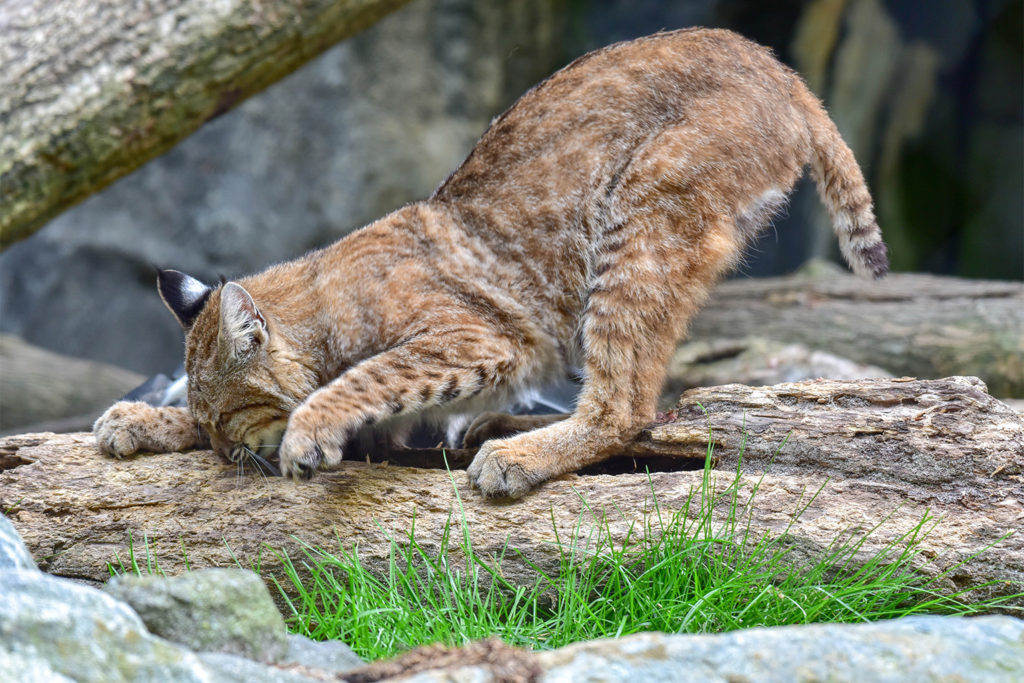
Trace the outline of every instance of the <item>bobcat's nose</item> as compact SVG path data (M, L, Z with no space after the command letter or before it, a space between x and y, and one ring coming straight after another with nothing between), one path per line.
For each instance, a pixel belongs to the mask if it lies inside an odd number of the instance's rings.
M218 453L223 457L232 460L232 453L233 449L231 444L215 433L211 431L208 431L211 445L211 449Z

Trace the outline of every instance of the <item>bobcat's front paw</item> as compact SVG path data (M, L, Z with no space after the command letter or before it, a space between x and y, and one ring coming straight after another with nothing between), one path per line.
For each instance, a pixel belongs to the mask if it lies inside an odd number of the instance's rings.
M188 409L179 407L155 407L142 402L121 401L114 404L94 423L93 431L101 450L120 458L141 451L167 452L178 451L206 444L206 438L200 432Z
M467 470L470 485L480 490L485 496L493 498L508 497L517 498L521 497L550 477L525 437L530 435L522 435L511 439L491 440L483 444Z
M139 425L144 423L149 415L150 406L145 403L122 401L116 403L105 411L96 421L93 426L93 433L101 449L105 452L119 458L129 455L141 450L139 429Z
M290 421L284 435L279 452L281 476L295 480L309 480L322 464L334 465L343 459L342 447L332 440L316 438L314 430L304 429Z

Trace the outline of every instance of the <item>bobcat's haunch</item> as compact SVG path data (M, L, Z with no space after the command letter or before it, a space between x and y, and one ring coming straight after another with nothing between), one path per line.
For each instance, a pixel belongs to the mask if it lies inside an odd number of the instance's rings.
M118 455L141 449L179 449L208 444L231 458L278 447L282 473L297 479L340 461L350 437L369 426L402 435L414 421L469 416L508 405L516 397L574 372L584 383L574 412L563 419L502 420L500 425L473 424L473 435L505 434L516 424L530 431L485 441L468 470L469 482L489 496L519 496L545 480L602 460L651 421L669 355L716 280L736 263L743 250L769 222L808 165L830 214L845 258L857 273L878 278L887 271L887 256L861 171L821 104L798 77L765 49L729 31L693 29L658 34L587 53L531 90L491 125L467 159L428 199L406 206L327 247L254 275L213 288L175 270L160 273L158 291L187 332L188 411L182 413L130 403L117 404L95 423L100 446Z

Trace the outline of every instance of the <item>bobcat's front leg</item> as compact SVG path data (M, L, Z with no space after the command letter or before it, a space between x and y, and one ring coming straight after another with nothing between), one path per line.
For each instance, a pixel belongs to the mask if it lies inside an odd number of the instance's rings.
M163 452L181 451L209 445L208 437L200 429L188 408L167 406L157 407L141 402L121 401L114 404L97 419L92 428L101 450L120 458L140 451Z
M430 335L416 338L361 362L309 396L290 416L279 454L282 475L307 480L322 464L335 465L343 459L343 445L363 426L384 421L393 417L470 398L481 392L513 379L519 368L523 355L509 339L497 336L483 323L456 327L435 326Z

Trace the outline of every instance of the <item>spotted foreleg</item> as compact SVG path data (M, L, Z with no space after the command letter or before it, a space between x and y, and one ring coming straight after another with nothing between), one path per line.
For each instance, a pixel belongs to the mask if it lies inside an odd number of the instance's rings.
M485 324L463 325L455 327L433 326L431 334L417 337L360 363L311 395L290 416L280 452L282 475L298 479L308 478L322 465L334 465L342 461L344 444L362 427L417 413L430 408L455 404L516 380L529 370L523 353L513 341L495 335Z
M94 423L93 431L100 449L119 458L141 451L160 452L170 452L209 447L209 440L187 408L170 406L160 407L133 401L119 401L112 406Z

